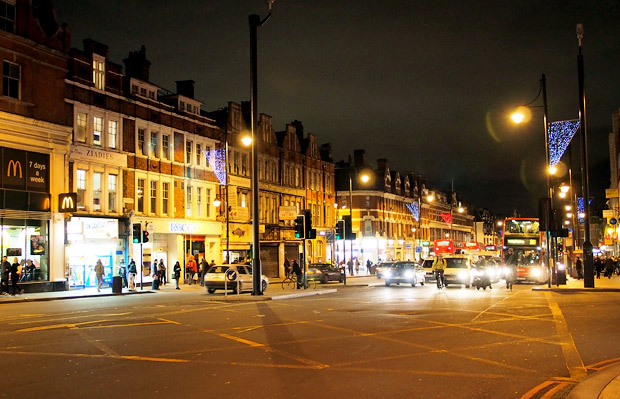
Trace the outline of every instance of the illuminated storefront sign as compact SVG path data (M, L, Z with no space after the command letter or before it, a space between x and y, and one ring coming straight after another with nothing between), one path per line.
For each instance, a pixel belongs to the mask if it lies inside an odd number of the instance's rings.
M194 232L195 230L195 225L192 223L188 223L170 222L169 225L169 230L171 233L186 234L190 234Z

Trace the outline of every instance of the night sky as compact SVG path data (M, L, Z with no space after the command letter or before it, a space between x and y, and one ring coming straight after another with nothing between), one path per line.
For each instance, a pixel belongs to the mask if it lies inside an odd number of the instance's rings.
M609 186L608 135L612 131L611 112L620 109L620 9L617 0L579 1L466 1L276 0L272 18L258 30L259 65L259 111L273 116L276 131L295 119L303 122L305 130L317 134L321 143L331 142L335 160L347 159L354 149L365 149L373 167L379 157L388 159L391 170L422 172L430 187L449 191L451 184L470 208L485 207L496 213L510 214L516 209L522 216L537 216L536 199L544 195L544 145L542 108L534 108L531 123L515 127L508 120L509 110L533 100L539 91L541 74L546 73L549 121L579 118L576 23L584 24L584 53L591 183L591 195L604 203L604 188ZM55 0L57 20L70 26L73 46L81 48L84 37L108 44L112 61L122 64L122 59L145 44L151 67L151 81L174 92L175 80L195 79L197 99L204 102L203 110L216 110L230 102L250 99L248 14L267 15L267 6L264 0L172 0ZM573 159L575 169L579 169L580 151L576 135ZM531 105L543 105L541 97Z

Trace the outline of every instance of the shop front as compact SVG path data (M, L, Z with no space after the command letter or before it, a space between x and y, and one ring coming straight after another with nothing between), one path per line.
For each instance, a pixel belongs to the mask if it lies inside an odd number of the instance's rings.
M95 272L95 266L100 260L104 267L104 286L111 287L112 277L118 274L119 265L127 263L126 254L127 243L126 232L126 220L113 218L77 217L71 217L66 223L67 240L66 253L69 269L69 287L75 289L80 288L97 287L97 282ZM119 225L121 234L119 234Z

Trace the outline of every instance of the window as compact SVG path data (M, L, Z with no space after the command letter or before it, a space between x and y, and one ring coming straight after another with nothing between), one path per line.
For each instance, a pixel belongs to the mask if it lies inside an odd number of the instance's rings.
M140 94L142 97L146 97L147 93L147 92L146 88L142 87L140 89Z
M155 214L157 213L157 181L151 181L150 184L150 213Z
M186 144L186 163L191 163L192 157L192 150L193 144L191 141L187 141Z
M136 85L132 85L131 92L133 95L137 95L138 93L138 86Z
M168 135L162 135L162 155L164 159L169 159L170 157L170 143L169 145L170 136Z
M208 219L211 215L211 189L206 189L206 216Z
M109 121L108 124L108 146L111 148L116 148L117 135L118 129L118 122L116 121Z
M205 150L206 166L209 167L210 163L210 157L214 155L211 154L211 147L209 146L205 146Z
M242 154L241 165L241 174L245 176L247 175L247 154Z
M201 165L201 159L202 155L201 150L201 146L200 144L196 144L196 165Z
M93 145L101 146L102 135L103 127L103 118L95 116L93 119Z
M242 193L240 197L240 204L243 208L247 207L247 195L248 194Z
M93 175L93 211L101 211L101 204L102 184L101 180L102 178L102 173L96 172Z
M144 198L145 180L143 179L138 179L137 190L136 195L137 193L137 211L141 213L145 212L144 211Z
M85 188L86 180L86 170L78 169L76 175L76 180L77 202L77 208L81 210L85 210L85 200L86 186Z
M157 146L158 138L158 133L156 132L151 132L150 147L150 153L152 156L157 157L158 155L158 150Z
M201 187L197 187L196 190L197 190L196 195L196 202L197 200L196 207L196 217L202 217L202 189Z
M3 63L3 95L14 98L19 99L20 92L20 82L21 74L20 65L5 61Z
M96 88L101 90L105 89L105 58L93 55L93 82Z
M110 174L108 177L108 211L113 213L117 212L116 200L117 184L117 175Z
M15 4L11 4L5 1L0 1L0 29L9 32L14 33L15 17Z
M234 162L233 160L234 168L234 173L237 174L239 173L239 154L238 152L234 152Z
M188 185L186 188L186 216L191 216L192 200L192 187Z
M185 106L185 105L184 101L180 101L180 110L184 110Z
M167 215L168 213L169 190L169 183L167 182L163 182L162 185L162 214Z
M145 155L144 148L145 133L145 129L138 129L138 150L135 152L140 154Z
M149 98L151 99L155 99L155 92L153 91L149 91Z
M81 142L85 142L86 140L87 124L87 114L83 113L78 113L77 116L75 135L75 141Z

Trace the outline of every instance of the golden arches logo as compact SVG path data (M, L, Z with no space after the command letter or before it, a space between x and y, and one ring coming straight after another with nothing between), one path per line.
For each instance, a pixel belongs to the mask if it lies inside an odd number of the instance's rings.
M73 198L71 196L67 196L63 198L61 206L61 209L73 209L75 206Z
M19 177L21 180L22 176L22 167L20 161L10 160L8 164L7 171L7 176L10 176L11 166L13 169L13 177L17 177L17 170L19 167Z

